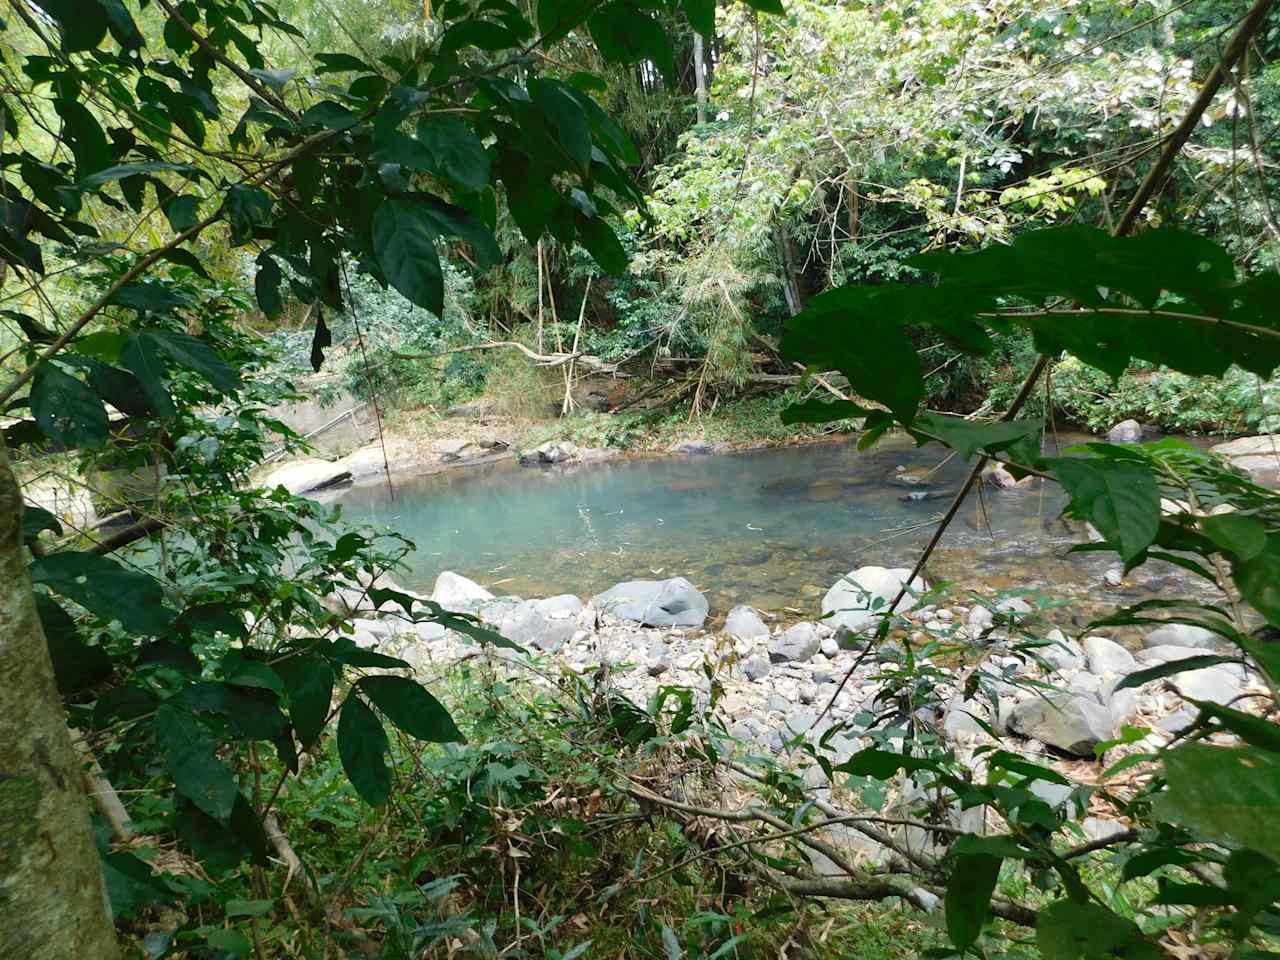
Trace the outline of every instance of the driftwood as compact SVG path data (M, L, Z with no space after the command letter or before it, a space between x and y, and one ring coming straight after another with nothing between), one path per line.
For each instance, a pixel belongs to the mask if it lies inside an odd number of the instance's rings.
M579 364L593 371L621 376L628 376L619 370L620 364L607 362L596 357L577 352L541 354L516 341L494 341L486 343L463 346L426 354L392 353L396 358L410 360L430 360L458 353L471 352L502 348L516 349L538 365L545 367L557 367L571 363Z

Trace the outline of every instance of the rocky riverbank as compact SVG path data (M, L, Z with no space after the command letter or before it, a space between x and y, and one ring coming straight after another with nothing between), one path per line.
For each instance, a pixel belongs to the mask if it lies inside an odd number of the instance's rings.
M617 691L642 708L665 686L689 689L698 711L712 707L731 751L792 757L807 787L825 802L838 797L841 788L795 746L822 743L832 765L872 742L864 735L871 717L893 716L889 726L932 730L980 771L991 744L1055 766L1072 781L1072 787L1036 782L1030 789L1051 804L1080 802L1093 813L1085 827L1095 838L1125 827L1109 804L1091 796L1103 770L1094 748L1121 738L1128 727L1141 728L1135 741L1109 750L1107 762L1169 741L1195 717L1191 699L1238 706L1265 689L1243 662L1192 668L1128 689L1120 681L1139 670L1220 651L1214 633L1173 622L1150 630L1132 650L1099 633L1070 638L1021 598L958 603L932 599L924 582L916 580L895 611L898 619L889 640L870 652L866 647L881 613L896 597L909 571L863 566L832 586L821 602L822 618L783 624L743 605L732 610L721 629L707 629L707 600L684 578L624 583L585 601L571 594L539 599L499 597L464 577L444 571L426 601L476 618L528 653L544 678L571 673ZM373 611L361 591L351 587L330 599L348 619L355 643L402 658L424 677L436 676L454 663L493 652L519 663L524 654L488 648L437 623L413 623L400 612ZM896 679L903 668L906 638L932 678L905 695ZM875 860L888 854L851 832L852 853ZM927 836L904 839L927 845Z

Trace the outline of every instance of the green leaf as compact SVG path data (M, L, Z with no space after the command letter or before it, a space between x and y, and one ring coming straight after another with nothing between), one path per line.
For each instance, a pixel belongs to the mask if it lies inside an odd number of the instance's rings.
M1156 946L1145 939L1136 924L1096 904L1059 900L1040 911L1036 924L1036 943L1044 960L1096 960L1100 958L1123 958L1127 960L1156 960L1164 955Z
M316 324L312 340L310 352L310 362L315 372L319 372L324 362L324 350L332 346L332 335L325 321L322 309L316 308Z
M529 81L527 86L530 96L546 121L555 132L558 144L582 173L589 172L591 161L592 138L586 117L576 98L567 92L563 84L551 79L534 79Z
M1191 702L1200 710L1200 719L1211 718L1219 720L1223 727L1235 734L1247 743L1271 752L1280 753L1280 725L1259 717L1207 701L1192 700Z
M270 899L249 900L245 899L231 899L226 902L224 909L227 918L250 917L259 917L271 912L274 906L274 901Z
M474 252L477 266L485 270L501 261L501 252L490 230L464 209L445 202L436 197L420 193L412 195L412 199L419 203L439 235L455 237L470 244Z
M476 193L484 189L490 178L491 160L480 139L467 123L455 117L436 115L422 118L416 126L417 141L426 149L431 158L430 170L441 175L469 193Z
M443 278L435 244L436 232L433 219L421 204L399 197L387 197L378 207L373 219L373 243L375 255L389 283L411 302L439 316L443 313Z
M198 221L199 205L200 201L198 197L187 195L178 195L169 199L162 204L162 210L172 229L179 233L185 232L195 226Z
M173 893L141 858L127 851L106 852L102 858L103 877L113 917L134 918L144 909L158 904L171 903L174 899Z
M360 691L399 728L417 739L429 742L463 742L464 738L457 728L448 712L431 693L415 681L404 677L384 675L363 678L356 684Z
M232 772L215 756L215 744L207 729L191 714L168 705L162 705L157 712L154 728L164 759L165 766L179 792L210 817L221 822L229 821L239 790Z
M168 388L167 370L158 346L151 339L131 333L121 350L120 359L124 366L132 373L149 408L162 418L171 418L176 412Z
M1213 840L1256 849L1274 859L1280 859L1280 755L1251 746L1235 748L1189 743L1162 755L1168 790L1156 799L1156 810L1165 820L1197 830Z
M297 75L298 71L294 69L269 70L265 69L253 69L248 72L264 83L278 94L283 93L284 86Z
M707 40L714 40L716 0L681 0L680 4L691 26Z
M388 800L391 787L391 774L385 759L389 749L387 737L375 714L354 691L349 694L341 708L337 732L337 747L343 767L357 793L371 806L380 806Z
M987 919L988 910L1003 861L1000 857L986 854L962 854L956 857L954 868L947 886L945 898L945 915L948 934L956 947L963 952L976 941Z
M1035 855L1022 848L1014 837L1010 835L983 836L975 834L965 834L958 837L952 847L952 853L959 855L984 855L999 859L1007 858L1032 859Z
M1199 521L1200 528L1208 538L1221 548L1232 553L1241 560L1246 562L1264 551L1267 543L1267 530L1265 524L1257 518L1235 514L1203 517Z
M275 667L285 681L289 702L289 715L298 740L303 748L310 748L321 736L331 708L335 679L334 670L323 657L311 654L305 654L280 661Z
M109 423L106 411L101 401L87 385L49 362L44 362L38 369L33 379L30 395L31 408L36 421L45 435L69 448L99 448L105 444L109 433Z
M1090 521L1127 564L1134 560L1155 541L1160 525L1160 493L1151 468L1143 463L1101 459L1061 458L1048 461L1072 499L1071 508L1079 516Z
M608 273L616 276L626 274L628 259L624 249L609 225L601 217L586 217L579 214L576 218L579 241L590 253L598 265Z
M588 30L600 53L605 60L612 63L627 64L649 60L656 66L668 83L674 83L674 56L670 39L665 29L654 19L629 3L619 0L598 9L588 20Z
M321 65L316 70L316 75L323 75L329 73L349 72L372 73L376 72L373 67L361 60L351 55L343 53L319 53L314 55L314 59Z
M323 101L314 105L301 114L299 118L299 125L304 127L311 126L318 126L337 131L347 130L359 124L359 119L355 113L334 101Z
M68 52L83 51L96 49L106 37L109 25L105 9L95 0L42 0L39 8L56 20L62 33L63 49Z
M957 416L948 416L931 412L920 414L914 424L911 432L924 442L934 439L953 449L966 461L980 451L991 455L1007 449L1025 438L1038 436L1043 427L1042 420L1031 420L985 423L969 421Z
M257 229L271 225L273 206L270 196L263 189L236 184L228 189L224 202L224 209L231 227L231 242L236 246L249 242Z
M37 539L44 530L52 531L56 536L61 536L63 529L61 524L53 514L45 508L25 503L22 510L22 531L24 543L29 543Z
M807 400L789 405L781 412L781 419L784 424L813 423L825 423L837 420L865 418L878 412L851 401L843 400L829 401L814 397Z
M172 613L163 606L164 594L160 583L147 574L123 566L110 558L87 552L59 551L33 561L30 569L32 580L77 603L106 624L118 619L129 632L151 636L164 634L173 619Z
M108 300L108 304L121 306L143 314L151 313L164 314L188 305L190 301L186 294L176 289L175 285L166 281L148 280L128 284L116 291Z
M1280 868L1271 860L1251 850L1237 850L1232 852L1223 870L1223 878L1226 882L1231 900L1239 910L1231 919L1231 925L1237 937L1245 937L1258 913L1280 900Z
M1233 563L1233 577L1242 597L1267 619L1269 623L1280 626L1280 534L1268 535L1266 549L1246 561Z
M575 28L581 25L595 5L587 0L538 0L536 7L538 29L547 47L564 37Z
M283 311L284 305L280 290L283 277L278 262L265 251L257 257L256 263L258 268L255 277L255 294L260 308L264 314L270 318L278 318Z
M328 653L333 660L346 665L364 668L377 667L400 669L411 667L406 661L381 654L359 647L349 638L343 637L333 643Z
M104 11L111 34L122 47L127 50L135 49L144 45L143 38L122 0L96 0Z
M197 169L189 164L155 161L114 165L86 177L77 184L79 190L92 190L109 183L128 178L141 174L167 171L172 172L193 173Z
M864 398L883 404L903 423L910 424L924 395L924 387L918 356L900 321L864 288L844 287L813 297L804 311L788 320L782 347L784 359L800 362L812 369L837 369L849 379L853 392Z
M83 691L99 683L111 675L113 668L113 660L101 647L85 644L73 620L60 605L47 596L36 595L36 606L48 647L59 692L65 696Z
M151 343L179 366L200 374L212 386L221 393L227 394L237 392L241 386L240 373L227 362L207 340L186 334L168 331L151 330L139 335Z
M896 775L900 769L912 772L923 770L939 771L939 765L934 761L881 750L874 748L866 748L856 753L847 761L833 768L836 770L857 776L867 776L879 780L887 780Z

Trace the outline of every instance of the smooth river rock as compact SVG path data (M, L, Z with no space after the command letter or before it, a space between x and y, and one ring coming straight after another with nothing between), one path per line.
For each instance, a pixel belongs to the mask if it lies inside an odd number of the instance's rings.
M263 478L261 485L269 490L281 485L292 494L299 495L320 491L344 484L351 480L351 473L343 465L318 459L303 459L292 462L273 471Z
M1125 675L1137 670L1137 664L1133 656L1117 643L1105 637L1091 636L1082 641L1090 672L1098 676L1113 674Z
M1213 648L1222 644L1222 638L1217 634L1204 628L1187 624L1171 623L1157 628L1146 635L1143 641L1144 646L1148 648L1163 646L1175 646L1199 648Z
M494 599L494 594L473 581L452 571L443 571L437 576L430 599L451 612L469 612L478 605Z
M730 610L725 622L724 633L737 638L750 640L767 638L771 635L769 629L755 608L745 605L739 605Z
M1248 473L1256 480L1266 483L1273 482L1280 478L1280 435L1259 435L1241 438L1212 446L1211 451L1228 459L1231 464Z
M1111 711L1096 700L1085 695L1060 692L1051 692L1024 699L1015 705L1008 720L1008 728L1013 733L1042 742L1078 756L1093 757L1093 748L1099 743L1112 738L1116 730Z
M861 632L873 627L911 574L907 568L886 568L878 566L864 566L853 571L830 588L822 602L823 621L834 628L843 627L854 632ZM917 577L910 584L911 590L903 596L893 612L901 613L914 608L918 601L911 591L918 594L928 589L923 578Z
M1114 444L1133 444L1141 442L1142 436L1142 426L1136 420L1128 419L1115 424L1108 432L1107 437L1108 442Z
M632 621L654 627L701 627L708 613L708 601L686 578L677 577L661 581L639 580L619 584L593 598L593 606L619 619Z
M820 650L822 638L815 623L801 621L779 634L770 641L768 651L770 660L775 663L808 661Z

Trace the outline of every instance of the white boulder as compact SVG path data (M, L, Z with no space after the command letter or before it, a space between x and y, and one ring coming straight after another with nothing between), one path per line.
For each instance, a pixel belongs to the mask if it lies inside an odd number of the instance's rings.
M823 599L822 606L825 621L833 627L843 627L854 632L860 632L873 628L912 574L907 568L886 568L872 565L858 568L831 587ZM918 601L916 595L928 589L926 582L919 576L910 581L909 588L893 611L897 613L908 611L915 607Z

